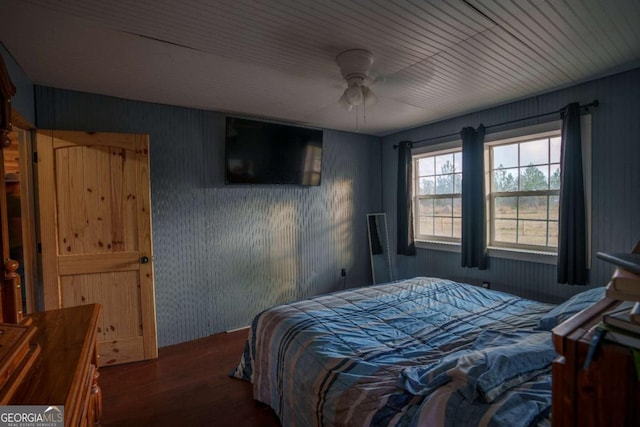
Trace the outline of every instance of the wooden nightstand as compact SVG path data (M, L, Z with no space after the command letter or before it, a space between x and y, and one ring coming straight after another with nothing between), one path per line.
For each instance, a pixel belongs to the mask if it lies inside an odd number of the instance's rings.
M640 426L640 381L638 381L632 355L629 348L603 340L600 345L588 369L583 368L593 333L593 327L600 322L603 313L614 309L621 302L606 298L554 328L552 332L554 345L559 355L553 364L553 383L552 426Z
M32 348L40 349L32 364L15 384L11 385L12 394L5 404L14 405L64 405L65 426L92 426L99 423L102 403L101 390L97 383L98 376L96 343L97 325L100 313L100 306L96 304L87 305L35 313L29 316L26 321L35 332L29 340Z

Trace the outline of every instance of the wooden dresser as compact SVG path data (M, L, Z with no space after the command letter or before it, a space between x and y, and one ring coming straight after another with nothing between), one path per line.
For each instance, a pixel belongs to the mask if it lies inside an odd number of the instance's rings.
M98 320L101 306L95 304L86 305L31 314L25 323L36 329L30 340L31 350L37 354L32 364L12 387L11 396L6 402L11 405L64 405L65 426L92 426L100 422L102 400L101 391L97 383L98 378L96 340Z
M614 309L621 302L607 298L563 323L553 330L554 345L559 356L553 363L553 388L552 423L553 427L572 426L640 426L640 382L637 378L632 356L629 348L604 340L603 339L587 371L583 369L593 332L593 328L601 319L604 312Z

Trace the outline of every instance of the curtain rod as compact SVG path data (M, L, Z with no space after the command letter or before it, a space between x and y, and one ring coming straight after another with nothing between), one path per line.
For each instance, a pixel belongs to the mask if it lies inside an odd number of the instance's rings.
M562 112L564 108L554 111L512 120L491 125L485 127L485 129L488 129L518 122L542 117L554 114L558 114ZM412 144L416 144L439 139L460 135L460 132L455 132L453 133L427 138L411 142ZM589 104L581 105L580 104L579 108L588 110L588 108L592 107L597 108L600 102L596 99ZM393 145L394 149L398 148L398 145Z

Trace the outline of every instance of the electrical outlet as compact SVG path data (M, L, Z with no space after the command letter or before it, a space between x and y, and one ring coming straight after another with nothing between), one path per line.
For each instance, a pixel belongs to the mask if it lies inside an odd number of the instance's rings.
M483 288L488 289L490 288L490 282L486 281L483 281L482 286Z
M347 272L345 268L342 268L341 271L341 277L346 277Z

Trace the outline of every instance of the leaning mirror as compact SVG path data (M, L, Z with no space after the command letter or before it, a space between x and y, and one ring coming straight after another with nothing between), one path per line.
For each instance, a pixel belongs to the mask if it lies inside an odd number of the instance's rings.
M393 276L391 266L391 261L389 249L386 217L386 213L372 213L367 215L367 223L373 284L393 281Z

